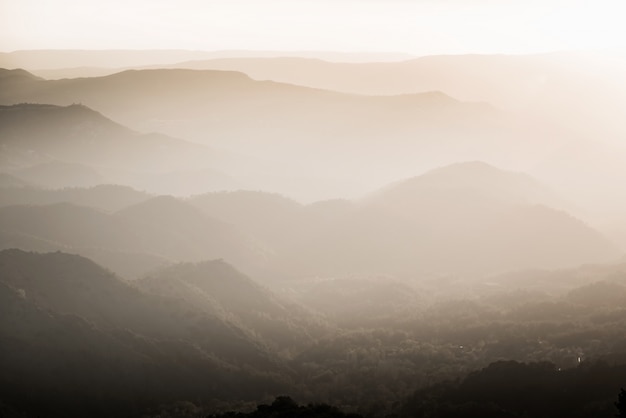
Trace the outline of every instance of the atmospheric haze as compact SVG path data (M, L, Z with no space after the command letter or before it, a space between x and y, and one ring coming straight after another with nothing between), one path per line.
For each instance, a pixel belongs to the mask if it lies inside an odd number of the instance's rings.
M0 1L0 259L0 417L200 417L626 417L626 212L626 123L626 31L623 2L371 0L57 1Z

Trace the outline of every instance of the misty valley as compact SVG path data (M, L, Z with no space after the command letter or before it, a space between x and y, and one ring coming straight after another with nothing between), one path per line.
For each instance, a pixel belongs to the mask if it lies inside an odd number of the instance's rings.
M626 198L621 182L626 179L625 60L573 53L526 55L440 55L382 61L346 62L340 56L223 56L169 50L162 53L60 50L0 52L0 417L474 417L625 417L626 413Z

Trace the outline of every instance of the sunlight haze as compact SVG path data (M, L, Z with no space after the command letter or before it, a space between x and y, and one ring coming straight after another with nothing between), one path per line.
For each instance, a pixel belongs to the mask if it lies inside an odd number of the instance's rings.
M0 0L0 418L95 418L626 418L626 0Z
M560 50L620 48L624 46L626 30L623 20L626 4L617 0L587 1L508 1L481 0L473 1L343 0L337 1L227 0L159 0L111 1L77 0L44 1L30 0L3 0L0 4L0 50L8 51L26 49L134 49L271 50L392 51L417 55L477 53L533 53Z

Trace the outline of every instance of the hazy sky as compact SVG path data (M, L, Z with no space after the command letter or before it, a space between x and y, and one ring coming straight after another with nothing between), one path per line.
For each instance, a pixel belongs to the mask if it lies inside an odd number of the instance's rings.
M231 49L290 50L392 51L419 54L448 53L523 53L570 49L623 48L626 43L626 1L622 0L412 0L99 0L0 0L0 50L63 48L68 49L116 49L171 48L217 50Z

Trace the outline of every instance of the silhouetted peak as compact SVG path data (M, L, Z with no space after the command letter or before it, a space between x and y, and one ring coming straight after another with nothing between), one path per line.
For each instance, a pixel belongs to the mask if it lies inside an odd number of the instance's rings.
M528 175L518 172L503 170L482 161L471 161L465 162L457 163L431 170L423 174L395 184L390 187L411 187L415 186L440 187L448 187L457 188L461 187L480 188L504 187L516 185L523 183L529 186L534 185L541 188L541 185Z
M171 195L160 195L139 203L123 210L119 213L129 213L141 211L158 212L173 212L186 211L196 213L200 213L191 206Z
M180 224L192 225L211 220L204 213L192 206L172 196L166 195L157 196L118 211L117 215L136 219L148 223L152 223L161 225L169 221L175 221Z
M114 192L138 194L146 194L143 192L141 192L129 186L120 184L100 184L92 187L86 188L86 190L101 192Z
M6 127L16 128L23 132L38 132L48 129L53 129L57 132L64 132L75 135L96 128L105 128L108 133L130 134L131 130L115 122L96 111L80 103L76 103L66 106L36 103L21 103L7 106L0 106L0 119Z
M67 112L80 112L101 115L100 113L82 104L78 103L74 103L70 105L64 106L42 103L19 103L17 104L0 106L0 108L4 109L23 110L41 111L52 110L63 110Z
M6 69L0 68L0 80L9 78L29 80L43 80L42 78L38 77L27 71L23 69Z
M264 289L253 280L222 259L216 259L194 263L186 262L166 267L155 272L140 281L141 285L147 286L170 283L178 281L197 287L213 297L217 297L221 303L226 302L225 298L229 298L231 302L247 304L249 309L252 304L265 303L255 298L269 295Z
M14 248L0 251L0 266L8 271L14 271L14 272L30 270L45 266L50 274L50 269L57 271L72 269L78 271L89 271L110 276L111 274L93 261L80 255L66 253L60 251L44 253L32 252ZM82 275L87 279L91 276L88 275Z

